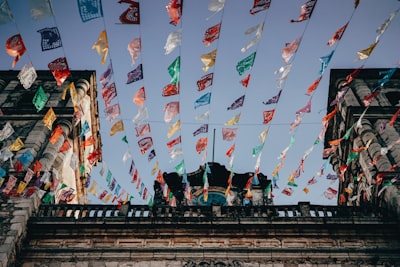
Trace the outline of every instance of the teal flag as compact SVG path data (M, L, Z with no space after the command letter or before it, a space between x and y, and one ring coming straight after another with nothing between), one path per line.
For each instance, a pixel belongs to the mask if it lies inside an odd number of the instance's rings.
M322 75L329 64L330 61L335 51L334 49L330 54L326 56L320 57L321 65L321 69L319 73L321 75Z
M168 71L171 77L171 81L169 82L172 84L177 85L179 81L180 69L180 56L178 56L174 61L168 68Z
M256 56L256 52L253 52L253 53L239 62L238 62L236 66L236 70L238 71L239 75L241 75L246 71L252 68Z
M48 98L42 86L40 86L33 98L32 101L32 102L37 110L37 112L41 111L44 107L48 100Z
M182 160L176 167L175 165L175 169L178 174L178 175L182 176L184 173L184 161Z
M211 92L209 92L205 94L195 101L195 107L194 107L195 109L201 106L205 105L210 104L211 96Z

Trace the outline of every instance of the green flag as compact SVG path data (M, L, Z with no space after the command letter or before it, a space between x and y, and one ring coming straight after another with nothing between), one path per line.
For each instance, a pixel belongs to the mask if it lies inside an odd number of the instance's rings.
M32 102L36 108L38 112L43 109L45 105L48 100L48 98L42 86L40 86L32 100Z
M256 52L253 52L253 53L239 62L238 62L236 66L236 70L238 71L239 75L242 75L245 71L249 70L253 66L256 54Z
M179 81L180 69L180 56L178 56L174 61L168 68L168 71L171 77L171 81L169 82L172 84L177 85Z

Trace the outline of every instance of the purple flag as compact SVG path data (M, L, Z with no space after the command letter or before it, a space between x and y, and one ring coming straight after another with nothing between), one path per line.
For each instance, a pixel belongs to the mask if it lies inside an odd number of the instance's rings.
M129 84L140 80L143 79L142 64L139 64L136 68L127 74L128 79L127 80L126 84Z
M240 97L233 102L230 107L227 108L227 110L233 110L238 108L242 106L243 106L245 95L244 95Z

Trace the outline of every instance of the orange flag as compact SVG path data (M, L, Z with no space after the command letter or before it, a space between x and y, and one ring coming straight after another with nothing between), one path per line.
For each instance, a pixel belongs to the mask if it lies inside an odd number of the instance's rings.
M64 133L62 128L61 125L57 125L55 129L53 131L50 137L49 141L51 144L55 144L61 135Z
M15 58L12 64L12 68L14 68L16 64L19 60L22 55L26 52L26 49L24 43L20 34L16 34L7 39L6 44L6 52L7 52L9 56L15 57Z

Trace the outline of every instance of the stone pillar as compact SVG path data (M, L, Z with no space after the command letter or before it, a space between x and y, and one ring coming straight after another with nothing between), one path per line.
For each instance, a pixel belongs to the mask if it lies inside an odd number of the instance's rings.
M63 130L64 134L60 136L56 143L54 144L48 143L43 153L42 152L42 157L40 160L41 163L44 171L50 171L53 166L54 163L58 153L58 151L64 142L65 138L67 138L70 133L72 130L72 124L70 121L66 120L62 120L58 123L60 124Z

